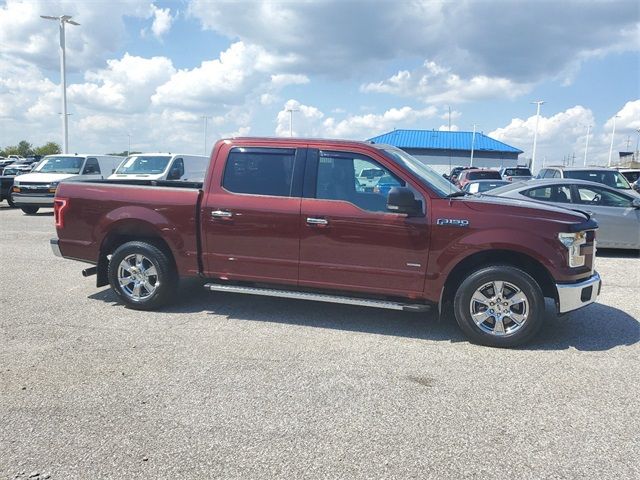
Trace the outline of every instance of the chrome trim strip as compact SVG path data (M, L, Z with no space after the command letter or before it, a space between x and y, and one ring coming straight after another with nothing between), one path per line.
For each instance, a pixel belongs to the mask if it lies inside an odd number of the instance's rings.
M376 300L352 297L338 296L306 292L249 287L211 283L207 283L204 287L209 290L222 292L247 294L314 301L323 302L354 305L385 309L411 311L428 311L432 306L425 304L415 304L380 300Z
M591 277L578 283L566 284L556 284L556 287L558 295L558 309L559 313L564 313L569 312L590 304L596 301L599 293L601 281L600 275L596 272ZM590 286L593 286L590 298L585 301L581 300L581 294L583 289Z

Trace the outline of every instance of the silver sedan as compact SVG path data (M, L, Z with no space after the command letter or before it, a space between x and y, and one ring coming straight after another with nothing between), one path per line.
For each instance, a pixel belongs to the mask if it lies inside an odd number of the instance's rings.
M598 222L600 228L597 233L597 246L605 248L640 249L640 195L630 189L626 191L611 188L599 183L572 179L543 179L516 183L491 190L488 195L502 196L524 200L554 203L559 206L588 213Z

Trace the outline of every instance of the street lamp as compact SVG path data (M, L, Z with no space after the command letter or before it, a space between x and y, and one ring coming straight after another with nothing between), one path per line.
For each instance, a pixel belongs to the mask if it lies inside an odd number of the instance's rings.
M530 104L537 104L536 115L536 119L534 135L532 154L531 165L531 169L532 173L536 173L534 171L536 154L537 142L538 129L540 113L540 109L541 105L545 103L544 101L535 101Z
M583 161L585 168L587 165L587 154L588 150L589 140L590 131L592 126L588 124L587 128L586 139L585 148L584 159L584 163Z
M207 156L207 123L208 119L210 119L213 117L204 115L200 117L204 119L204 156Z
M290 118L290 137L293 137L293 112L297 112L300 110L298 109L290 108L285 110L288 112L289 112Z
M77 26L81 24L71 20L71 16L67 15L57 16L59 17L41 15L41 18L51 20L59 21L59 33L60 55L61 82L62 102L63 143L63 153L68 153L68 119L67 110L66 87L66 60L65 37L65 24L69 23L69 24Z
M616 119L621 117L619 115L615 115L613 118L613 127L611 136L611 140L609 153L608 162L607 166L610 167L611 165L612 160L612 156L614 140L616 125Z
M471 168L473 165L474 151L475 143L476 129L478 125L477 124L473 124L473 129L471 146L470 163Z

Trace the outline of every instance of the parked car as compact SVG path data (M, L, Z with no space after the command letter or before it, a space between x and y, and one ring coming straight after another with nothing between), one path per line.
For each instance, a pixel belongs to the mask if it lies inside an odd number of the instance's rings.
M477 180L473 181L470 181L466 183L462 190L471 194L482 193L486 192L499 187L511 183L505 180Z
M576 179L600 183L616 189L625 190L630 190L631 186L625 177L621 173L614 169L605 167L560 167L551 166L541 169L536 178L541 179L565 178L570 179Z
M377 168L366 168L361 170L357 178L360 184L364 187L365 191L371 191L375 187L379 179L386 173L382 170Z
M513 181L523 181L530 180L533 176L531 170L527 167L523 167L519 166L517 167L504 167L500 170L500 174L503 179L510 182Z
M463 188L468 182L478 180L502 180L502 177L499 172L495 170L485 169L469 169L461 172L458 177L456 184L459 188Z
M173 299L179 277L207 278L206 290L295 298L418 312L434 308L453 312L462 330L476 343L506 347L526 342L541 328L545 313L544 296L553 298L559 312L568 312L594 302L600 293L600 277L594 269L596 223L585 214L535 202L523 202L499 197L467 195L417 159L395 147L359 142L322 140L241 138L219 141L214 147L204 183L158 181L136 186L118 181L62 182L56 192L54 214L57 236L50 244L57 255L94 264L83 275L97 274L97 286L111 285L119 300L134 309L155 310ZM356 191L356 181L362 162L398 180L401 186L392 187L388 194Z
M9 169L17 175L31 172L37 162L34 158L21 158L23 159L16 160L4 169Z
M136 180L140 179L151 180L166 180L195 181L199 182L203 181L209 158L204 156L182 154L160 153L143 153L129 156L122 161L113 174L108 177L109 179L128 180Z
M597 183L580 180L566 179L557 179L547 180L543 179L514 184L494 190L492 195L551 203L570 209L584 211L597 221L599 225L598 236L598 246L605 248L640 249L640 196L632 191L626 192Z
M2 157L1 159L0 157L0 175L3 175L4 169L6 167L10 165L14 162L14 159L6 158Z
M4 201L6 200L9 205L12 209L15 205L11 197L11 190L13 186L14 178L13 176L0 175L0 201Z
M621 168L617 170L627 179L627 181L633 186L634 183L637 183L640 178L640 169L626 168Z
M459 175L463 170L467 170L472 169L475 167L467 166L457 166L452 169L449 175L445 174L442 176L447 179L451 182L451 183L456 184Z
M16 206L22 209L25 214L34 214L42 207L53 207L56 188L61 182L71 180L103 179L114 172L123 157L116 156L85 154L59 154L44 157L35 167L32 172L16 177L12 190L12 197Z

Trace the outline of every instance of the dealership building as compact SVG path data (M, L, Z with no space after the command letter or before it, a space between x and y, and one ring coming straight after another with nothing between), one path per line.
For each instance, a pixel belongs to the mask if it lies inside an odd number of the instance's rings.
M518 165L518 157L523 151L478 132L472 132L425 130L396 130L371 138L368 141L378 144L386 144L396 146L424 162L440 173L446 173L453 167L470 165L472 145L473 145L473 165L482 168L489 168L514 167ZM523 160L522 164L527 164Z

